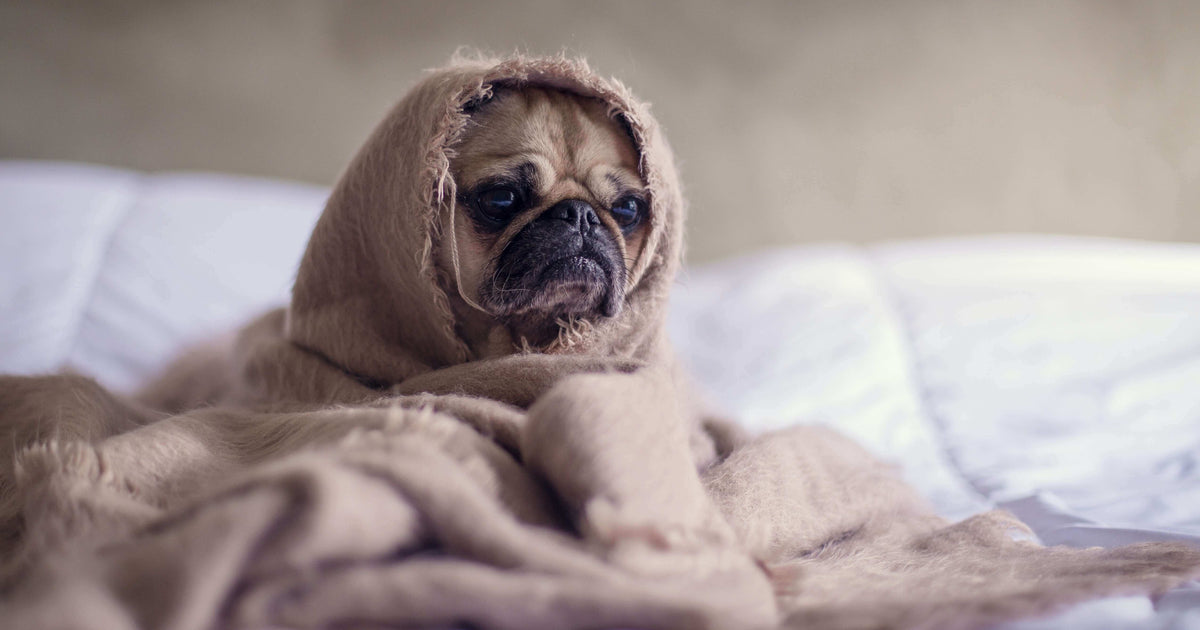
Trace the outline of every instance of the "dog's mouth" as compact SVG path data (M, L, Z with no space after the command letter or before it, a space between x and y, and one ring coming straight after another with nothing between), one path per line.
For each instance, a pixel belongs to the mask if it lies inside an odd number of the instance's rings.
M606 308L602 308L611 284L608 271L603 263L595 257L582 254L575 254L556 259L544 265L536 275L535 289L522 304L513 304L517 307L510 315L540 312L555 316L589 314L601 311L608 315Z
M563 318L614 317L620 312L624 299L626 272L622 252L615 235L591 222L574 222L563 219L556 206L520 230L505 247L487 281L479 289L483 305L495 316L516 329L558 331L555 322ZM586 213L594 216L589 207L584 206Z
M551 320L557 317L599 315L610 317L619 313L621 298L620 283L624 283L624 276L612 268L612 261L597 253L588 252L584 251L556 257L540 265L529 257L523 257L522 263L500 267L494 276L491 290L485 292L485 299L499 316L509 319L526 317L533 315Z
M543 286L548 283L580 284L601 285L606 283L607 273L599 261L592 257L580 254L560 258L547 264L541 273L539 279Z

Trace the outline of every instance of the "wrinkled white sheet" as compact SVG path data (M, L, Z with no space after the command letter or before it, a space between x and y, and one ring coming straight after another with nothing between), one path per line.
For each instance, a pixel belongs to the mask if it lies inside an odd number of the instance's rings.
M1150 539L1200 539L1200 246L1026 236L907 242L870 247L808 246L769 252L687 270L676 293L671 324L677 348L714 404L761 431L799 421L834 425L898 464L944 515L957 518L998 504L1019 514L1047 544L1112 545ZM119 390L130 390L182 346L228 330L254 313L285 300L303 245L324 201L325 189L297 184L202 174L149 175L76 164L0 162L0 372L37 373L70 367ZM1081 606L1051 619L1008 626L1017 629L1200 628L1200 584L1172 592L1154 604L1144 597L1116 598Z

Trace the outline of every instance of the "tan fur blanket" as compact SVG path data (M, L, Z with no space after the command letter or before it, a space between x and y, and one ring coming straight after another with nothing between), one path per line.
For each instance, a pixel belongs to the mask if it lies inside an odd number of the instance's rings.
M693 407L664 335L665 303L681 256L684 207L669 149L649 111L622 87L570 59L466 60L429 75L387 117L343 175L309 243L288 309L264 315L226 346L205 348L176 365L136 401L124 400L77 376L0 379L0 619L11 628L179 629L292 627L665 628L966 628L1050 611L1083 599L1113 594L1158 593L1200 572L1200 550L1177 544L1147 544L1112 550L1039 547L1021 523L997 511L952 524L939 519L890 469L847 440L826 430L801 427L751 438ZM630 275L626 305L618 317L588 325L573 321L551 347L486 358L459 336L452 306L456 269L439 267L456 212L449 162L469 104L498 85L544 85L603 100L633 133L651 194L651 234Z

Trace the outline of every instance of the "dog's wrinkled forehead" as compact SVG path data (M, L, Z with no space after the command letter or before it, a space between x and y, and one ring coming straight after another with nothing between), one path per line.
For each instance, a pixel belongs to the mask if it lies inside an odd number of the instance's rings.
M615 201L621 194L644 187L638 172L638 155L625 127L610 116L606 105L600 101L552 89L499 87L491 98L470 108L471 120L455 150L453 170L459 190L469 189L490 181L518 179L546 202L579 197L602 207Z

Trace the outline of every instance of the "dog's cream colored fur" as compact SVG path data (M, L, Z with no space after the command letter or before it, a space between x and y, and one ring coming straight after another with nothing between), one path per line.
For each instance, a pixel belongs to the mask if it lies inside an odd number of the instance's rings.
M521 628L969 628L1049 611L1086 598L1111 594L1158 593L1200 572L1200 551L1182 544L1146 544L1110 550L1039 547L1015 518L995 511L953 525L942 520L889 469L851 442L827 430L802 426L749 439L734 426L702 415L691 405L665 340L666 299L681 258L684 206L669 149L648 109L620 85L567 58L466 60L430 74L381 123L336 186L303 259L290 306L254 321L222 350L198 355L156 383L136 405L75 377L0 379L0 515L4 583L2 619L14 628L169 628L173 629L362 626ZM558 89L598 101L629 129L651 209L640 250L631 257L624 307L617 316L570 329L548 347L488 358L460 331L452 302L463 259L446 261L447 222L457 190L452 160L471 123L469 107L499 89Z

